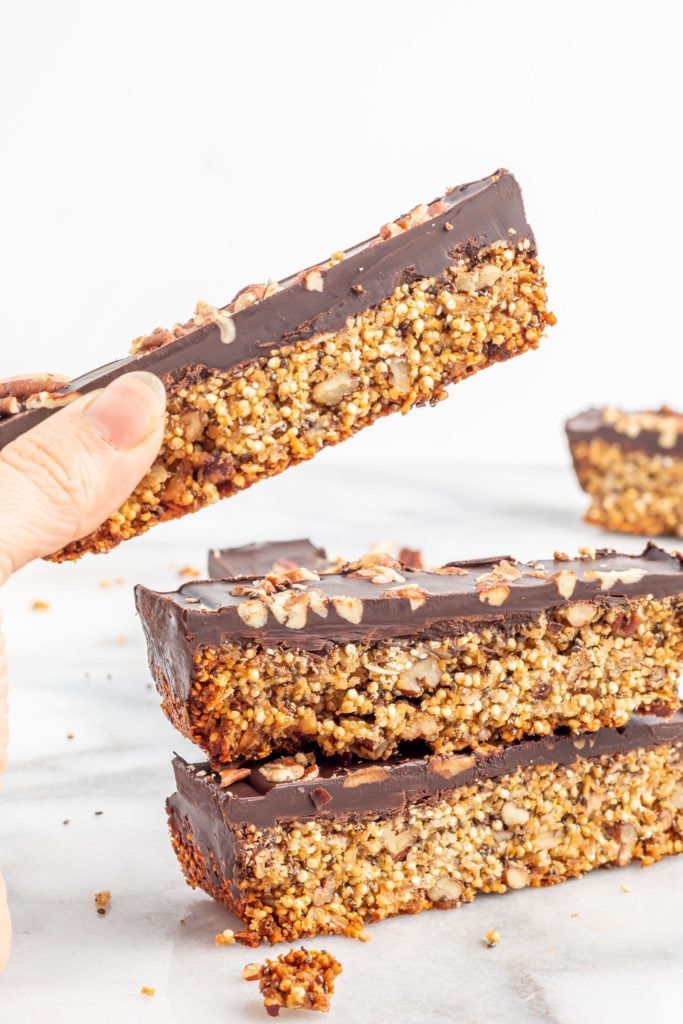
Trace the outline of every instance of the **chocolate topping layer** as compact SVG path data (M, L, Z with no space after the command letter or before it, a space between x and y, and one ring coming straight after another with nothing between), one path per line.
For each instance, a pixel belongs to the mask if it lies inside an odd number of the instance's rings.
M426 222L385 240L377 236L345 252L343 261L319 269L322 276L322 291L308 289L302 273L281 281L282 290L232 315L236 335L232 343L223 343L217 323L204 324L183 337L153 351L120 359L79 377L57 392L58 397L100 388L130 369L149 371L162 378L168 388L192 371L202 367L226 372L254 359L269 355L274 350L323 333L340 331L348 318L384 301L402 282L439 275L461 255L475 257L478 250L505 239L514 244L526 238L535 251L534 236L526 220L520 188L511 173L501 169L489 177L455 188L438 201L444 209ZM0 448L53 413L52 408L25 410L0 421Z
M279 645L316 651L329 644L406 637L439 638L488 622L515 624L534 620L543 612L558 607L587 601L604 606L616 606L647 595L661 598L683 593L683 558L649 543L641 555L627 555L609 551L596 551L596 558L552 559L526 564L504 559L449 563L456 574L401 569L402 583L375 583L348 570L289 586L293 595L315 591L326 600L326 618L309 609L303 628L294 628L278 620L269 607L264 625L256 628L243 621L239 609L257 593L261 581L254 581L253 592L244 581L219 580L187 583L175 592L159 593L137 585L136 602L149 643L157 649L160 661L171 664L171 677L177 677L179 667L191 672L192 654L198 647L247 640L265 647ZM347 618L349 598L359 619L352 621ZM498 590L496 582L501 566L505 574ZM499 606L491 602L492 595L497 600L507 592ZM493 583L494 595L487 588Z
M215 821L219 815L227 825L252 824L259 828L269 828L281 822L326 817L395 813L412 802L435 797L446 791L506 775L521 767L537 765L568 765L578 760L618 754L636 749L683 742L683 715L679 714L666 722L649 719L636 719L621 729L602 729L594 733L569 736L559 735L493 747L483 753L395 760L369 766L363 763L318 762L318 778L284 783L269 783L254 764L249 766L250 775L242 780L221 788L220 777L206 764L191 765L177 755L173 764L178 792L170 798L171 806L180 798Z
M254 543L238 547L209 551L208 568L209 577L213 579L237 578L242 576L254 578L266 575L283 565L289 564L306 568L316 571L323 571L328 564L327 554L323 548L317 547L308 539Z
M612 422L613 418L605 408L592 408L581 413L566 422L566 431L570 445L582 441L588 441L597 438L611 444L615 444L626 451L639 451L653 455L683 457L683 419L681 415L665 409L657 412L649 411L642 413L619 413L620 421ZM680 421L680 429L672 431L671 427L676 421ZM644 416L644 420L640 425L637 421ZM666 443L662 443L663 437Z

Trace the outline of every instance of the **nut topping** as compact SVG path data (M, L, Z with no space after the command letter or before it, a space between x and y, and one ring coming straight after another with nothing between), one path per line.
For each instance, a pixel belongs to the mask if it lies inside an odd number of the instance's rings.
M575 588L577 580L576 574L570 570L562 570L552 577L560 595L566 599L571 598Z
M362 785L369 784L382 781L390 776L387 769L378 765L373 765L368 767L359 769L348 774L343 783L343 788L356 788Z
M296 781L304 777L305 771L305 766L292 757L283 757L261 766L258 770L264 777L267 781L275 784L280 783Z
M408 600L412 611L415 611L424 605L428 596L427 592L414 584L407 584L409 585L390 588L385 591L383 597L396 599L400 598Z
M319 269L315 268L307 272L304 277L304 285L306 290L311 291L323 292L324 288L324 282L322 274Z
M645 570L633 568L627 570L603 571L588 571L584 572L584 579L589 580L599 580L601 585L600 590L609 590L615 583L620 582L627 585L638 583L647 574Z
M69 378L60 375L48 374L32 374L0 380L0 420L29 409L56 409L64 406L80 397L80 392L74 391L64 394L57 394L69 382Z
M249 768L227 768L219 772L221 787L227 787L250 776L251 772Z
M197 302L195 309L195 318L199 326L203 323L214 322L219 327L220 339L223 344L230 344L235 340L236 334L236 330L234 322L230 314L201 300Z
M267 609L261 601L253 599L239 604L237 608L238 614L245 624L253 628L261 628L265 626L267 621L268 616Z
M330 599L337 614L350 623L356 625L361 622L363 614L363 606L361 600L357 598L349 596L334 596Z
M480 601L484 603L488 603L493 606L499 607L506 601L510 593L510 588L504 584L500 583L496 584L489 584L478 588Z
M369 578L372 583L379 585L385 585L392 582L404 583L406 578L389 565L377 565L364 567L350 574L356 577Z
M327 618L328 612L328 600L325 594L321 591L314 588L307 592L309 606L312 612L322 618Z

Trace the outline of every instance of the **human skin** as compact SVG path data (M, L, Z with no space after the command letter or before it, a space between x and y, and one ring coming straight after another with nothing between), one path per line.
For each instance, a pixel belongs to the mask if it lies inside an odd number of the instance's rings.
M124 501L148 470L162 443L166 393L160 381L151 374L135 372L118 378L105 389L80 398L4 448L0 454L0 586L16 571L33 559L45 556L90 533ZM7 763L7 664L3 639L0 631L0 781ZM5 883L0 874L0 972L8 959L12 935Z

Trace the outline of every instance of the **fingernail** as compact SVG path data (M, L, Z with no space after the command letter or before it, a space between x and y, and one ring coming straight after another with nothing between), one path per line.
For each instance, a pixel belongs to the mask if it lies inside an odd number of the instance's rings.
M165 389L160 379L151 373L135 371L114 379L89 405L82 415L115 447L124 450L132 449L145 440L158 425L164 412L166 397Z

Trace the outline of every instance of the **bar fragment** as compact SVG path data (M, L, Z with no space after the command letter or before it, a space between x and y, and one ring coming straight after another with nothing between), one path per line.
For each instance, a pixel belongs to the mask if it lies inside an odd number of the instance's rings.
M566 729L579 733L625 724L633 713L667 715L679 708L678 680L683 654L683 570L681 558L650 544L637 556L589 550L575 560L565 555L526 564L507 558L455 563L435 571L410 570L385 555L367 555L338 572L321 575L301 568L260 578L188 583L172 594L136 588L136 600L147 642L150 665L166 713L174 725L218 763L266 757L275 751L293 753L313 745L328 756L351 754L367 760L385 760L417 740L439 755Z
M635 859L648 866L664 856L683 852L683 717L667 723L637 720L620 730L607 729L581 736L553 736L455 756L406 759L368 766L312 760L310 755L293 759L306 773L286 781L256 764L214 773L208 765L191 765L177 757L174 762L177 791L167 802L173 844L189 884L201 888L241 918L246 929L236 937L247 945L288 941L321 933L363 937L365 924L401 913L460 906L483 893L552 885L602 866L627 864Z
M309 569L319 573L329 570L332 564L325 550L306 538L292 540L252 543L239 547L210 550L208 558L208 576L213 579L233 579L244 576L253 578L275 572L288 571L297 568Z
M683 415L665 407L658 411L628 413L612 408L590 409L568 421L566 428L575 470L582 489L589 494L592 502L584 520L609 530L651 536L669 535L683 538Z
M441 198L383 226L379 235L277 284L250 285L221 310L199 303L194 318L168 331L160 328L134 342L132 355L49 391L41 382L0 385L0 448L80 394L101 387L128 369L149 370L164 380L168 394L166 433L159 457L127 502L94 533L52 556L56 561L107 550L161 522L188 514L290 467L347 438L384 415L447 398L446 387L486 367L537 346L546 326L556 319L546 309L546 286L517 181L503 169L486 179L452 189Z
M340 571L349 559L328 556L324 548L318 547L308 538L254 543L238 547L210 550L208 557L208 576L212 579L234 579L244 576L252 578L299 568L305 568L320 574ZM424 568L423 555L420 550L391 543L383 543L372 547L370 554L389 554L407 568Z

